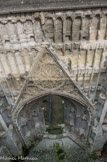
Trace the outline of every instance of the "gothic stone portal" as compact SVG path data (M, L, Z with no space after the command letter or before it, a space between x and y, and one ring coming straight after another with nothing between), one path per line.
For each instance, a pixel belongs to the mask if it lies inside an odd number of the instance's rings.
M66 97L62 96L49 94L49 95L44 96L34 100L24 105L24 106L20 112L17 119L18 123L18 127L19 127L24 138L27 144L28 143L34 140L35 137L41 135L43 136L45 133L46 129L46 125L52 125L56 126L60 124L64 124L64 129L66 133L70 136L72 135L76 139L81 138L86 139L88 134L90 120L88 111L87 111L86 107L85 107L81 104L80 103Z

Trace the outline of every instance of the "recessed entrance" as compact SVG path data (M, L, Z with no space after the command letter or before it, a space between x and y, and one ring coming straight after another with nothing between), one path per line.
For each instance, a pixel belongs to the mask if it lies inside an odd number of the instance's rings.
M45 139L54 140L58 139L67 138L65 137L71 138L78 143L79 143L79 139L84 140L84 142L87 137L89 128L88 128L90 121L89 113L87 107L83 105L79 102L63 94L59 94L55 93L57 94L46 94L34 99L23 106L19 114L17 119L18 125L20 129L22 138L24 139L27 146L36 146L37 142L39 142L39 140Z
M47 125L51 124L52 125L63 124L64 122L64 102L63 98L62 98L59 96L51 95L47 95L49 96L44 97L42 104L42 108L44 113L45 120L45 124Z
M86 107L79 103L79 102L60 94L47 94L39 98L35 99L28 103L24 105L18 116L18 119L17 119L19 127L24 138L28 143L34 139L35 137L40 136L44 137L44 134L48 135L52 134L56 135L59 134L64 135L67 133L70 137L71 135L76 139L74 140L81 139L86 139L88 134L90 120L89 113Z

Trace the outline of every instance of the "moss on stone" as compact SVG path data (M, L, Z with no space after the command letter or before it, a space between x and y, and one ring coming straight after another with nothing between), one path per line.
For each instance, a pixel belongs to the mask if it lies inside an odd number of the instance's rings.
M65 152L61 145L59 144L61 143L56 143L58 142L54 143L54 147L56 151L57 155L57 156L60 162L61 160L61 162L64 161L62 162L67 161L65 154Z
M59 134L62 134L63 132L63 128L61 126L55 125L49 125L46 130L49 134L57 134L55 135Z

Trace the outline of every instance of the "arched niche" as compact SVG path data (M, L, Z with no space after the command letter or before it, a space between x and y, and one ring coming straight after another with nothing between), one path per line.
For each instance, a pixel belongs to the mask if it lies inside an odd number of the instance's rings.
M43 40L43 34L42 30L41 21L38 17L37 19L35 19L34 29L35 37L37 43L41 43Z
M84 19L83 20L83 26L82 24L83 27L82 28L81 39L87 41L85 40L89 40L89 34L90 26L90 22L91 20L90 15L86 15Z
M53 19L52 18L48 18L45 25L45 30L47 39L49 39L49 41L53 42L54 40L54 26Z
M16 122L20 131L21 134L27 143L28 142L33 141L36 136L42 136L45 134L46 130L46 125L64 125L64 129L66 133L67 131L70 137L72 135L77 138L81 138L86 139L88 135L90 119L90 115L86 105L83 104L79 102L72 98L68 97L63 94L53 93L48 93L38 96L37 98L33 98L25 103L18 109L16 118ZM50 119L50 109L51 111L51 122ZM51 96L51 100L50 98Z
M61 18L59 16L56 20L55 29L55 42L58 43L62 43L63 39L63 23Z
M69 17L66 18L66 24L65 22L66 26L66 32L65 41L71 41L72 35L72 19Z
M91 19L90 30L90 41L97 40L98 38L98 31L100 27L100 17L101 16L97 15L95 16Z
M72 36L72 40L75 41L79 41L80 40L81 32L80 33L81 29L81 24L82 22L81 17L76 17L73 22L73 27Z

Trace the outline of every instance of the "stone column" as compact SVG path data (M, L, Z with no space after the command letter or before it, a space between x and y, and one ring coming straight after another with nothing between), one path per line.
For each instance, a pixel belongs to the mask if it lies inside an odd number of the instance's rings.
M103 110L102 109L102 113L100 119L100 124L102 125L104 121L107 111L107 99L106 99Z
M16 156L20 155L20 151L16 144L11 135L11 133L6 124L1 114L0 115L0 122L2 126L5 131L7 136L10 140L11 142L12 153L15 157ZM10 152L11 152L11 151L10 150Z
M93 149L91 150L100 151L101 151L104 145L104 144L107 140L107 129L104 133L103 127L103 123L107 112L107 100L104 94L102 93L100 93L99 98L100 105L102 108L102 110L99 122L96 128L96 134L93 145Z

